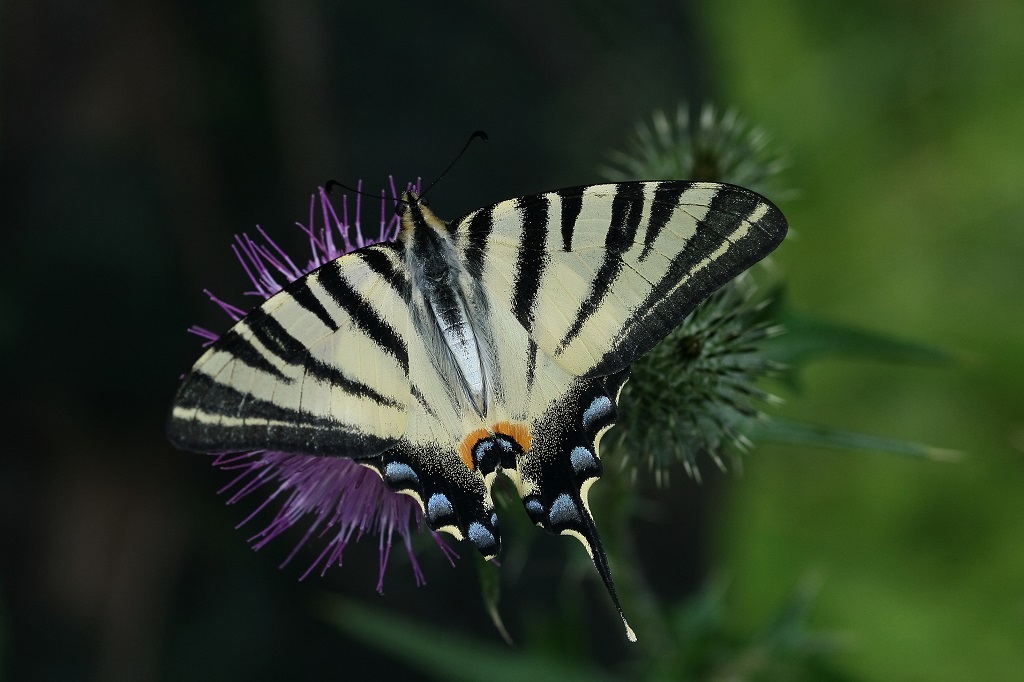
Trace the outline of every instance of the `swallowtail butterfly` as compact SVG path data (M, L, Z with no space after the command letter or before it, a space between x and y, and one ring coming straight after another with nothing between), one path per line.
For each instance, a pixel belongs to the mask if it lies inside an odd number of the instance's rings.
M204 452L269 450L354 459L377 472L390 489L417 499L430 528L470 541L487 559L498 555L501 537L490 491L498 472L513 480L531 520L551 533L575 536L588 551L621 616L608 565L586 497L602 471L598 442L618 416L618 398L631 364L653 348L706 297L772 251L786 235L787 222L776 206L752 191L725 184L663 180L584 186L507 200L445 223L411 192L402 196L406 209L397 241L370 246L343 256L297 280L249 313L205 352L185 378L175 398L169 422L169 437L179 448Z

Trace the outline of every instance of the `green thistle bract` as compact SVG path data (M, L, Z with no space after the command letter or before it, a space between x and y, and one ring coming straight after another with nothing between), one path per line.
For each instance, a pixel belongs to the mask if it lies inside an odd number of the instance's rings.
M777 200L791 193L776 186L778 175L786 166L785 159L771 148L769 136L761 129L747 124L735 111L729 110L719 116L711 105L704 106L697 117L691 116L687 105L681 104L672 118L661 110L654 111L649 121L637 122L627 150L610 153L610 164L604 167L602 174L610 180L617 181L636 179L683 179L729 183L742 186Z
M689 473L698 478L698 457L705 454L723 468L726 453L746 451L750 444L743 434L749 420L766 418L756 405L778 400L755 384L758 379L774 371L777 367L759 351L759 342L782 331L765 316L766 299L759 300L750 276L744 276L718 291L700 306L654 350L633 366L632 377L623 390L621 419L617 431L610 434L612 447L620 446L634 466L641 465L654 471L660 483L665 481L668 466L681 459Z
M751 445L744 434L751 420L766 418L757 405L778 400L757 386L757 380L777 368L759 350L759 342L782 331L764 315L768 299L759 299L753 278L746 274L719 290L700 306L652 352L634 365L621 402L623 409L618 428L609 434L609 447L621 447L625 465L642 466L654 471L659 484L666 482L668 467L680 459L691 476L699 478L698 457L704 453L722 468L727 455L746 451ZM676 178L737 184L774 198L789 194L776 186L776 178L786 163L770 148L767 134L747 124L732 110L720 115L710 106L703 107L697 117L691 116L687 105L679 105L673 118L659 110L649 120L637 123L626 152L613 152L603 174L610 180Z

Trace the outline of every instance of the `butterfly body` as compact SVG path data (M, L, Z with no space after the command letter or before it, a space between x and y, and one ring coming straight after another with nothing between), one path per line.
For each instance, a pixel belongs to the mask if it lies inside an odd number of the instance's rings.
M586 499L590 487L602 474L599 439L617 418L619 393L633 363L673 330L696 305L723 284L769 253L784 237L787 225L779 210L754 192L726 185L669 181L624 183L573 188L504 201L446 224L410 194L397 242L364 248L332 261L288 286L235 325L198 360L177 394L168 427L172 441L186 449L210 452L264 449L353 458L377 471L391 489L417 498L429 527L471 541L487 559L499 553L500 535L490 488L499 472L513 480L531 520L551 532L574 536L585 545L618 608L606 558Z

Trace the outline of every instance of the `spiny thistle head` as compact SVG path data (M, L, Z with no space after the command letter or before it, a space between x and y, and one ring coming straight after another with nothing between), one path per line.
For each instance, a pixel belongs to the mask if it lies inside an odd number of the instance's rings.
M625 464L652 469L659 483L666 482L669 465L680 459L691 476L699 477L698 459L703 453L723 468L727 455L745 452L751 446L744 434L751 421L765 418L757 405L777 399L758 387L756 381L776 368L759 350L759 342L782 331L765 316L768 299L759 298L754 278L744 274L718 291L700 305L659 346L632 367L632 377L623 390L620 424L607 438L612 447L620 446ZM774 185L785 164L769 146L767 134L746 124L733 110L719 116L710 105L693 118L684 104L679 106L673 119L660 110L636 126L627 151L611 153L612 164L603 171L608 179L686 179L736 184L776 198L786 193Z
M782 157L772 149L768 135L762 129L748 125L733 109L719 115L711 105L705 105L697 116L692 116L686 104L680 104L673 118L661 110L656 110L648 121L637 122L626 151L615 151L610 154L610 164L603 169L603 175L613 181L633 179L683 179L737 184L777 200L789 193L776 185L780 173L786 165Z
M703 303L667 338L632 368L632 377L623 389L621 421L609 441L636 467L641 466L653 471L659 483L665 482L670 464L681 459L689 474L699 478L698 458L704 454L724 469L726 454L745 452L751 445L744 435L748 421L765 418L756 405L777 400L755 384L758 379L773 372L777 367L759 351L759 342L782 331L766 315L766 300L759 298L750 276L742 276L731 284L719 290Z

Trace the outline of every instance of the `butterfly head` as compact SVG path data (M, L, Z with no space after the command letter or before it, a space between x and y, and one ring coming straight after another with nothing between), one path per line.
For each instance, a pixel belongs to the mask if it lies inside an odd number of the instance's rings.
M429 228L433 231L447 233L447 225L430 210L429 203L426 198L412 191L405 191L401 196L396 207L396 211L401 219L401 234L406 238L414 234L417 228Z

